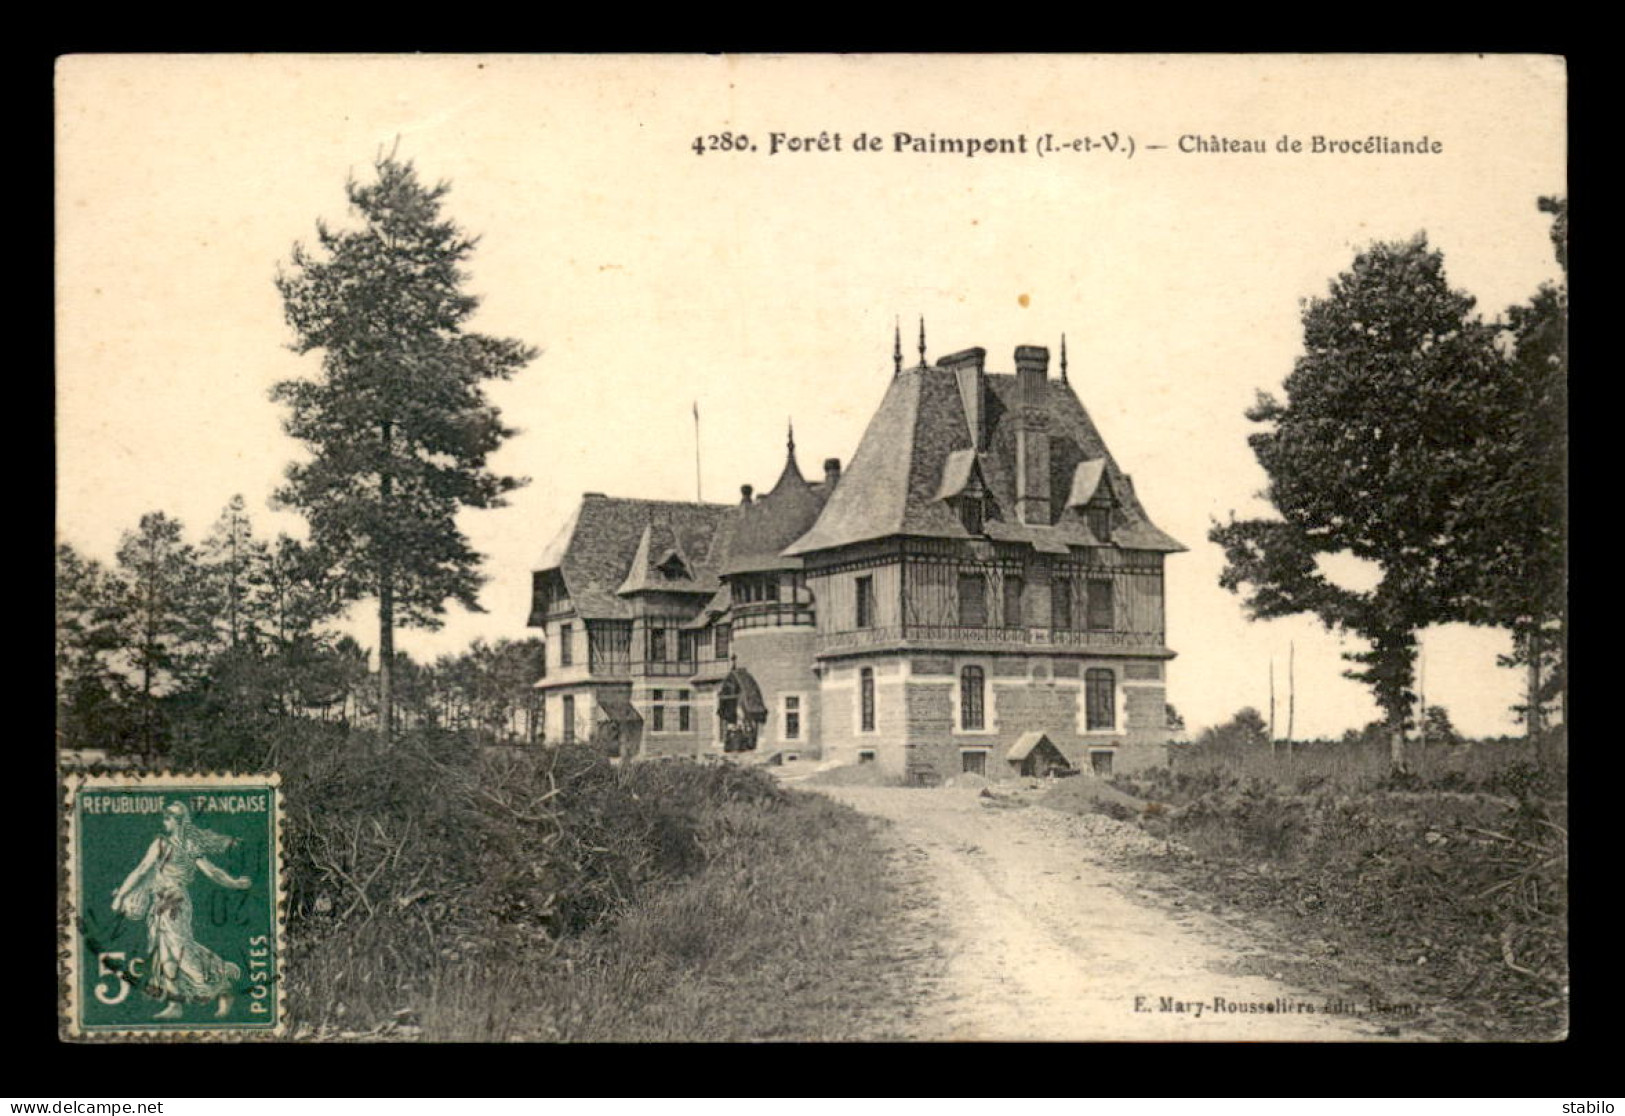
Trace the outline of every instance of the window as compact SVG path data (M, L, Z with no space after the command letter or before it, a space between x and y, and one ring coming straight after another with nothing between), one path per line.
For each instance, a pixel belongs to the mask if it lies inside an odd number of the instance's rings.
M686 733L692 730L691 690L655 689L651 691L649 724L651 732L658 733L673 731ZM675 711L675 728L668 716L671 710Z
M875 691L874 672L872 668L863 668L860 672L860 732L875 732Z
M984 700L985 692L983 668L977 666L965 666L961 672L960 684L961 728L965 730L980 730L985 728Z
M1096 501L1086 505L1087 525L1098 542L1109 543L1112 538L1112 508L1110 502Z
M962 773L981 775L985 776L987 753L984 749L962 751Z
M562 734L563 742L567 744L574 743L576 738L575 705L573 696L565 696L562 700Z
M799 740L801 735L801 698L797 695L786 695L783 699L783 738L788 741Z
M648 631L648 660L653 663L658 663L666 661L666 632L664 628L650 627Z
M588 644L590 670L595 673L625 673L630 667L631 621L612 621L586 621L585 628Z
M863 576L856 579L856 628L872 628L874 621L873 576Z
M873 750L860 750L858 754L858 760L859 764L873 763L876 759L876 752Z
M685 663L692 663L697 660L698 654L699 632L690 630L679 631L679 661Z
M714 630L713 634L715 659L725 660L729 657L731 628L727 625L719 625Z
M1090 631L1111 631L1115 626L1113 583L1109 580L1101 579L1091 579L1088 583L1088 610L1087 623Z
M1068 630L1072 628L1072 588L1070 580L1064 576L1057 574L1052 581L1051 601L1052 605L1051 627L1057 630Z
M958 579L958 621L960 627L983 628L987 626L986 586L985 576L978 574L959 574Z
M573 664L573 625L569 623L562 623L559 630L559 666L569 666Z
M1024 581L1019 575L1005 578L1003 585L1003 626L1007 628L1018 628L1024 626Z
M985 532L985 509L984 498L979 495L967 495L959 499L959 513L962 525L969 534L979 535Z
M1092 773L1099 777L1109 777L1112 773L1113 752L1105 750L1091 751L1089 755Z
M1086 727L1088 731L1115 729L1115 684L1113 671L1102 668L1090 668L1085 675Z

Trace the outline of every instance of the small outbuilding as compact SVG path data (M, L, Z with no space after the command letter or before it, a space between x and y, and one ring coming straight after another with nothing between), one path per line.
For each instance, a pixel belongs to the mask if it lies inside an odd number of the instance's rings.
M1064 773L1071 773L1074 769L1056 745L1041 731L1029 731L1020 736L1007 755L1008 762L1019 769L1020 775L1041 777Z

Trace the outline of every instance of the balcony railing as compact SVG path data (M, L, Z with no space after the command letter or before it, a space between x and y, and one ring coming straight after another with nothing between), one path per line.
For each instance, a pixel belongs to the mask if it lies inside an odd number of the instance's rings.
M670 661L638 661L631 665L631 674L660 677L688 677L696 673L699 665L694 659Z
M791 626L813 626L817 620L811 605L774 601L752 602L742 604L736 601L731 607L732 625L736 631L743 628Z
M1048 628L994 628L911 624L904 627L879 627L823 634L817 640L817 654L828 655L873 648L913 648L925 650L949 650L967 647L1019 651L1028 651L1058 647L1084 649L1154 649L1162 646L1162 632L1123 632L1056 630Z

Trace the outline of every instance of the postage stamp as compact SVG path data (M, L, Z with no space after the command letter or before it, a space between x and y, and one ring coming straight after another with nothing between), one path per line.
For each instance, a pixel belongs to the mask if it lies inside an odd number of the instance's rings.
M281 807L278 775L194 775L125 773L70 776L67 785L67 874L63 951L66 967L63 1012L67 1035L74 1039L179 1034L189 1038L281 1034L284 1026Z

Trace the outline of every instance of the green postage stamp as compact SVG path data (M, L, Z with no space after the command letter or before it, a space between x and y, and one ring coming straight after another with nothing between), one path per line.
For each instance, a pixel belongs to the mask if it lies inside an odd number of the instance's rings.
M70 776L67 783L67 866L64 915L65 1025L70 1038L177 1035L192 1038L282 1034L284 1025L282 909L281 802L278 776L116 774Z

